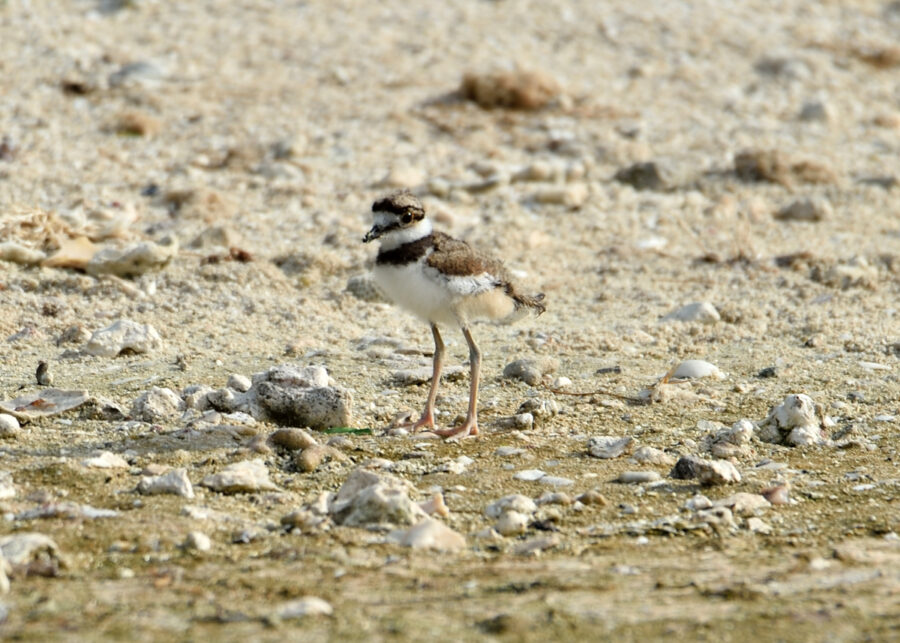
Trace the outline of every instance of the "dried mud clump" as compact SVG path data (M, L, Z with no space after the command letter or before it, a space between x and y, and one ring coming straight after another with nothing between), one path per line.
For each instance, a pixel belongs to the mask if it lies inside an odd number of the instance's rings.
M468 72L463 76L459 91L463 98L474 102L484 109L501 108L523 110L536 110L545 108L561 95L561 85L552 77L545 73L537 71L516 70L481 73Z

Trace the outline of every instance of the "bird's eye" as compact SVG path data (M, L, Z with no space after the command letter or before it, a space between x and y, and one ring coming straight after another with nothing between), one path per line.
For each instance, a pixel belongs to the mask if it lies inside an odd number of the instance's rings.
M406 224L410 223L412 219L412 215L408 213L405 213L402 218L402 222Z

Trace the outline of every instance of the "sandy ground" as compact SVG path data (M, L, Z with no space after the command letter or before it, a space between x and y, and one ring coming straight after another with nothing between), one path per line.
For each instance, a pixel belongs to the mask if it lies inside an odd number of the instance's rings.
M349 435L340 446L346 457L302 474L282 451L263 452L253 438L279 428L265 421L237 430L190 431L187 416L159 422L87 420L73 412L32 421L0 442L0 469L11 474L15 492L4 498L0 536L38 531L57 542L64 565L13 570L0 633L16 639L327 639L654 639L675 635L714 640L890 640L900 631L898 530L900 189L900 7L891 2L747 2L726 9L719 2L444 2L409 9L401 2L10 2L0 2L0 240L39 255L0 263L0 398L40 392L33 373L46 360L57 388L83 390L129 408L150 387L224 386L231 373L250 375L279 364L320 365L353 396L352 429L373 428L374 435ZM428 327L387 304L359 299L345 286L370 268L375 249L361 244L373 200L400 186L419 193L438 227L502 256L527 289L547 293L548 313L521 326L474 328L485 355L481 401L482 437L453 444L380 434L399 410L419 411L428 387L397 385L394 371L431 364ZM451 514L442 521L467 538L463 551L438 553L385 544L382 531L348 527L286 531L280 519L324 491L336 491L356 465L383 457L426 498L441 490ZM744 418L759 423L791 392L809 395L831 419L822 445L791 447L754 440L733 458L742 482L706 489L687 479L635 485L613 482L625 470L669 472L672 464L589 457L590 436L629 436L672 457L702 453L704 435ZM785 483L792 500L713 529L662 528L697 492L716 500ZM518 69L544 74L549 101L538 109L485 108L458 95L462 76ZM564 491L570 500L594 488L606 502L544 505L520 536L486 537L486 506L504 495ZM86 272L85 261L98 249L177 239L179 249L167 264L117 277ZM164 343L146 353L97 358L83 352L89 334L123 318L154 326ZM232 462L261 457L277 490L229 496L197 483ZM139 496L134 487L149 465L185 467L198 497ZM651 405L633 401L685 358L708 360L726 376L670 385ZM502 427L523 401L554 400L561 411L520 432ZM113 518L30 518L22 512L65 502L118 511ZM468 384L464 377L445 383L438 401L443 425L464 411ZM536 358L548 372L533 386L501 376L506 363ZM662 322L661 318L691 301L713 304L719 321ZM283 605L307 595L330 603L332 615L284 618ZM638 162L653 162L660 177L646 190L613 177ZM125 457L125 468L97 469L82 462L99 449ZM446 329L450 364L466 366L466 344L454 329ZM572 483L559 489L513 476L535 468ZM212 538L207 553L180 546L195 529ZM74 268L40 265L62 246ZM219 512L219 521L183 513L186 504ZM473 460L460 474L440 469L462 455ZM72 240L83 236L93 244L73 252Z

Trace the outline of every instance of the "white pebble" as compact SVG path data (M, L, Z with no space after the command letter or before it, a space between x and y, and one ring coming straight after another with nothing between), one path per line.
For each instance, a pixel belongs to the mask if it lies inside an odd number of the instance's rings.
M671 376L673 379L691 379L702 378L711 376L720 379L725 376L718 367L704 360L685 360L679 364Z
M714 305L708 302L695 302L684 306L664 316L661 321L678 321L683 322L712 323L720 321L721 317Z

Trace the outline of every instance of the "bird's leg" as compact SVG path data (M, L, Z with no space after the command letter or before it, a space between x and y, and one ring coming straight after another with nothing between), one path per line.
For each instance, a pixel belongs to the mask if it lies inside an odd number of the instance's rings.
M425 427L434 428L434 407L438 388L441 376L442 365L445 349L437 325L432 322L431 327L435 344L435 349L433 359L433 375L429 392L426 404L421 416L410 428L414 431L418 431Z
M477 403L481 358L481 353L470 332L468 326L464 324L461 329L469 346L470 356L470 392L468 409L465 422L457 428L434 431L440 436L455 439L460 439L472 435L478 435L477 416Z

